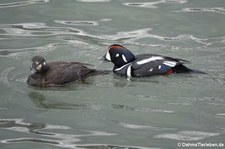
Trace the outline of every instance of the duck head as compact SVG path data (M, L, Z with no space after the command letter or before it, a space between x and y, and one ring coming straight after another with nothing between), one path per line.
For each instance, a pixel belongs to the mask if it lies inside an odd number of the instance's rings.
M104 57L103 58L104 60L109 61L113 63L115 64L113 65L120 67L126 64L131 62L131 61L135 60L135 57L132 52L129 51L129 50L122 46L120 45L114 44L110 46L109 46L108 50Z
M32 74L37 73L42 73L46 72L48 68L47 64L45 60L42 56L34 56L32 59L32 63L30 69Z

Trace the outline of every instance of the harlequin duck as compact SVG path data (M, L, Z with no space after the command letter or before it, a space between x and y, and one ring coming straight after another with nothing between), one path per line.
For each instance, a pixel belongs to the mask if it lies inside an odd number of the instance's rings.
M27 78L27 83L32 86L44 87L55 86L63 86L75 81L81 80L81 81L88 77L88 76L93 75L97 73L97 69L91 69L86 66L90 64L86 64L78 62L52 62L46 63L45 59L41 56L34 56L32 59L31 71L31 75Z
M114 44L109 47L107 52L105 56L104 57L105 60L110 61L114 64L113 72L116 74L122 75L123 76L127 76L128 78L133 77L145 77L149 76L162 75L176 73L186 73L195 72L204 73L199 71L190 69L183 65L190 62L186 60L165 56L154 54L142 54L134 56L135 55L126 48L120 45Z

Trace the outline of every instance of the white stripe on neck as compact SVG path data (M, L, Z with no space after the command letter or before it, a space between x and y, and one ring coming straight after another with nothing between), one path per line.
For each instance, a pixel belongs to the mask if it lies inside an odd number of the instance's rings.
M133 65L130 65L129 67L128 65L127 72L127 77L129 78L133 77L131 75L131 67Z
M127 64L122 66L114 70L116 71L120 71L121 70L128 65L131 65L131 63L129 63Z

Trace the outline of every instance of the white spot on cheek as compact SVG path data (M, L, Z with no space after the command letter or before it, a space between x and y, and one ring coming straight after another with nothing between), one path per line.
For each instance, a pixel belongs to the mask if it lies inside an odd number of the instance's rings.
M43 62L43 65L46 65L46 62Z
M125 56L123 55L122 54L122 58L124 62L127 62L127 60Z
M41 70L42 66L42 64L38 65L36 68L37 70Z
M39 62L35 62L37 66L39 63Z
M153 70L153 68L152 68L148 71L152 72Z
M119 54L116 54L116 57L119 57Z
M109 61L111 61L111 57L109 51L107 51L106 55L106 59Z
M160 66L159 64L158 69L161 69L161 65Z

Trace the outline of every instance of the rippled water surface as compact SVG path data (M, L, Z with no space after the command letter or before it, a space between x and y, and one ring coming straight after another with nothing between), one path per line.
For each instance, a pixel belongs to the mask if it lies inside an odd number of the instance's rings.
M114 148L125 148L140 149L145 148L168 149L178 148L179 143L221 143L225 145L225 31L225 0L219 0L115 0L0 0L0 7L0 135L0 149L7 149L74 148L99 148L103 149ZM40 89L27 86L26 79L29 74L29 67L31 63L31 58L35 55L42 55L49 61L78 61L92 64L98 69L112 70L112 64L103 62L99 59L105 52L108 46L114 43L123 44L136 54L147 53L161 54L186 59L192 62L188 67L206 72L206 75L197 74L187 75L175 75L133 79L131 81L113 74L102 76L96 76L88 78L85 84L78 83L62 88L56 88Z

